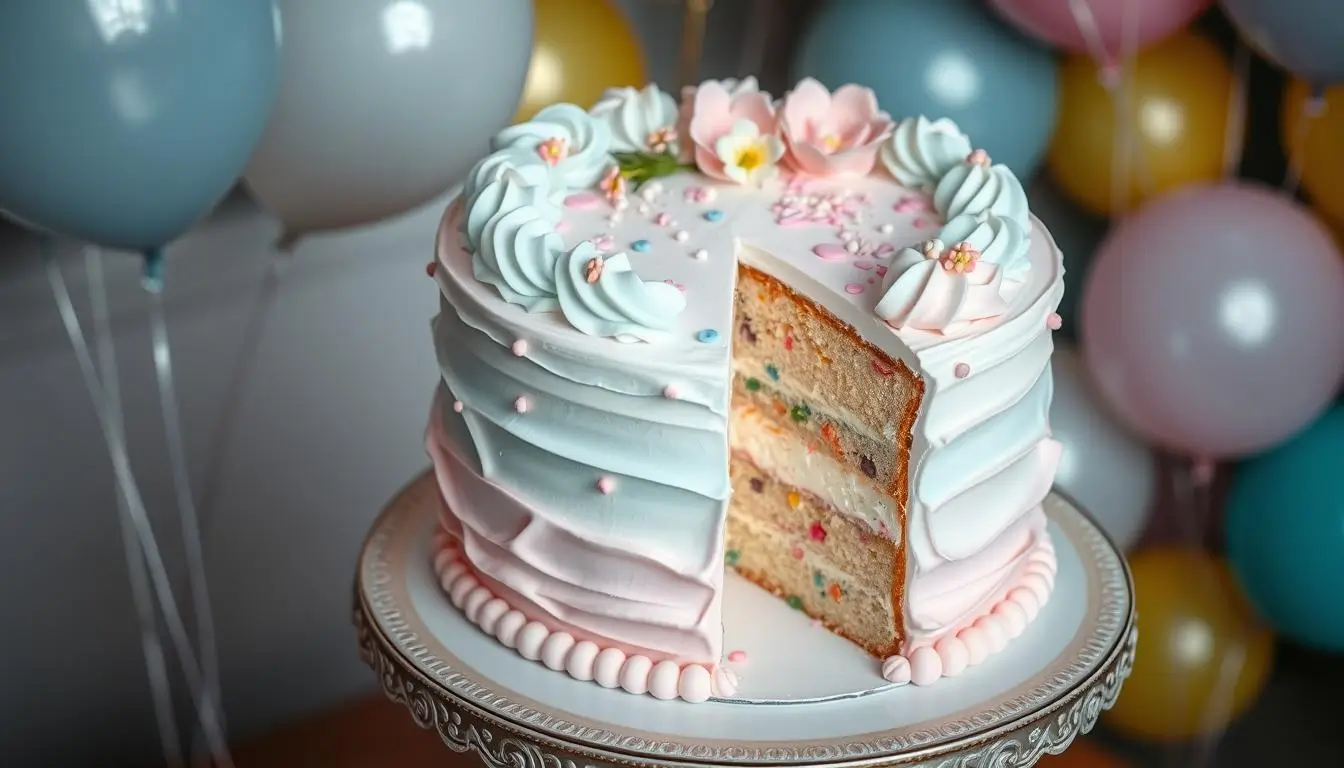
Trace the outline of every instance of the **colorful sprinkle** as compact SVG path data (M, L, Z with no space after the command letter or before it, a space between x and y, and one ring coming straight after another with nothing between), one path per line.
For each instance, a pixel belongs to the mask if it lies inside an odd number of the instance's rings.
M929 220L922 217L917 217L913 222L913 226L916 228L924 228L929 226L930 224Z
M667 384L663 390L663 396L668 399L677 399L680 394L679 390L674 384Z
M817 245L812 249L814 254L818 257L824 260L832 261L845 259L849 253L843 246L831 243L827 243Z
M826 582L824 574L819 570L815 570L813 576L813 582L815 586L821 587L825 586Z
M611 494L614 490L615 483L613 478L606 476L602 476L597 482L596 486L599 492L605 495Z
M740 650L733 650L727 656L727 661L735 663L745 662L747 659L747 652Z
M804 422L811 416L811 411L809 406L800 404L794 406L790 409L789 414L792 420L799 423Z
M784 341L784 346L787 351L792 351L794 346L794 339L792 335L786 333Z
M461 413L464 409L464 404L459 400L455 400L453 403L453 410L458 413Z
M860 270L867 271L872 270L875 266L873 262L867 261L857 261L852 265L856 268Z
M1055 331L1059 330L1062 326L1063 323L1061 315L1057 313L1051 313L1047 318L1047 326L1050 330Z
M593 244L596 249L600 251L610 251L614 245L614 238L611 236L606 234L602 234L593 239Z
M698 261L706 261L709 255L707 249L698 249L693 253L693 258Z
M893 369L884 365L877 360L873 360L870 365L874 371L881 376L885 377L889 377L893 375L894 371Z
M872 459L866 456L861 457L860 466L862 472L870 478L875 478L876 474L876 466Z
M718 222L722 220L724 215L721 210L713 209L705 212L703 216L706 221L713 222Z
M759 478L751 478L749 482L753 492L759 493L763 493L764 484L763 480Z
M754 343L758 340L756 334L750 323L750 320L744 318L739 326L739 335L745 340L751 343Z
M893 225L889 223L884 223L878 227L878 232L882 234L887 235L892 233L894 229Z
M864 289L863 285L851 282L845 285L845 290L847 294L856 295L862 293Z
M773 381L780 381L780 375L778 367L773 364L766 364L765 369L766 373Z
M736 566L740 559L740 551L733 549L729 549L725 551L725 561L728 566Z
M688 202L704 203L713 201L716 197L716 193L714 189L700 186L692 186L685 190L684 197Z
M957 363L954 369L954 375L959 379L963 379L969 376L970 372L970 367L967 363L961 362L963 363Z
M796 610L802 610L803 606L803 601L797 596L788 596L786 603L792 608Z
M752 392L761 390L761 383L756 377L750 377L745 380L744 385L747 390Z
M527 354L529 346L526 340L521 339L514 341L511 347L512 353L516 356L521 357Z
M519 396L514 401L514 410L519 413L527 413L531 406L530 401L524 396Z
M647 203L640 203L637 208L638 213L642 215L648 215L651 211L651 206Z
M586 210L599 207L603 202L603 198L595 193L590 191L582 191L567 196L564 200L564 206L571 209L580 210Z
M670 215L666 212L659 212L654 218L654 223L658 226L666 226L671 223L672 219Z
M801 497L799 493L795 491L791 491L786 495L786 500L790 508L794 508L795 509L799 507L801 503Z
M434 278L437 268L437 262L431 260L426 266L426 273L428 277Z
M689 233L684 230L678 230L673 236L675 241L681 243L688 241L689 237Z
M813 522L809 528L809 536L811 539L820 543L825 541L827 537L827 533L823 526L817 522Z
M642 239L634 241L631 245L632 249L637 252L642 253L646 252L650 250L651 244L648 240Z
M798 560L803 560L805 553L802 547L795 544L790 550L791 556Z
M843 593L839 585L835 583L831 583L827 591L832 600L839 603L843 596Z
M712 343L717 341L719 337L718 331L711 329L704 329L697 332L695 336L696 340L701 343Z

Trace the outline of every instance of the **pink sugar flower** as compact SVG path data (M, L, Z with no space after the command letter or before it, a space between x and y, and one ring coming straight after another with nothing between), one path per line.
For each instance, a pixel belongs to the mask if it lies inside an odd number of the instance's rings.
M585 278L587 283L592 284L597 283L600 278L603 271L604 261L601 257L596 257L588 260L585 265Z
M969 273L974 271L981 255L979 251L966 242L959 242L941 255L940 263L944 270L959 273Z
M881 142L889 137L894 124L887 114L879 110L876 97L871 89L852 84L843 86L832 94L818 81L807 77L785 97L780 114L780 123L787 150L786 163L800 173L818 177L861 176L870 172L877 159Z
M618 166L612 165L599 183L599 188L604 194L609 203L614 205L626 197L627 187L626 180Z
M689 94L690 108L683 146L690 146L694 163L701 171L712 178L748 183L764 178L783 148L777 148L777 119L774 107L768 95L759 91L749 90L732 93L719 81L706 81ZM734 162L731 173L725 161L726 154Z
M567 140L561 137L551 137L540 142L536 149L537 153L546 164L555 167L569 155Z

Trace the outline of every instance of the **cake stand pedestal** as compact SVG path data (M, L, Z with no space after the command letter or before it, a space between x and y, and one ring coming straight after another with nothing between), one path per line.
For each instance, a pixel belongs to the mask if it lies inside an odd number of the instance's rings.
M441 590L431 567L430 545L441 503L431 474L414 480L389 503L375 524L361 553L355 587L354 616L362 658L376 671L386 695L405 704L419 726L437 731L448 749L474 755L490 768L581 768L622 765L693 766L910 766L1019 768L1032 765L1044 755L1061 753L1114 702L1132 666L1137 636L1130 578L1123 559L1100 530L1067 499L1052 493L1045 506L1060 565L1054 594L1035 621L1000 653L962 675L924 688L883 686L876 660L855 656L871 666L874 687L864 694L777 703L736 699L695 704L636 696L575 680L518 656L470 624ZM772 651L738 668L747 692L752 678L768 680L776 690L787 670L816 667L815 639L806 630L775 633ZM725 624L799 620L782 600L748 601L740 611L725 610ZM790 660L788 649L803 648Z

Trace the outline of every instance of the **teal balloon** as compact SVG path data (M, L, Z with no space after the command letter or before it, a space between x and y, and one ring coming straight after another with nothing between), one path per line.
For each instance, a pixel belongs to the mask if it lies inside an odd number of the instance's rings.
M1227 16L1240 33L1262 54L1284 68L1319 88L1344 83L1344 9L1339 0L1223 0L1222 4Z
M111 248L145 251L160 247L182 234L229 191L245 166L265 126L278 82L280 31L272 0L143 0L133 3L110 0L5 0L0 3L0 58L5 64L0 80L0 211L22 223Z
M1242 465L1235 475L1227 501L1226 538L1228 560L1246 594L1271 626L1298 643L1324 650L1344 652L1344 496L1340 482L1344 475L1344 406L1337 405L1289 442Z
M836 0L822 7L804 34L794 66L795 77L812 76L833 89L851 81L873 88L883 109L897 119L920 115L952 118L974 143L1025 180L1041 162L1054 128L1057 106L1056 63L1051 53L1005 26L978 0Z

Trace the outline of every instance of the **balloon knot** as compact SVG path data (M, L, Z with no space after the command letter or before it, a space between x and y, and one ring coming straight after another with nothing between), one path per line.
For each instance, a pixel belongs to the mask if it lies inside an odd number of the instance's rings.
M161 248L151 248L145 250L143 254L144 260L144 266L141 283L144 290L156 294L162 292L164 285L164 255Z
M1202 458L1195 458L1192 462L1192 479L1197 485L1206 486L1212 482L1215 471L1215 464L1213 460L1206 457Z

